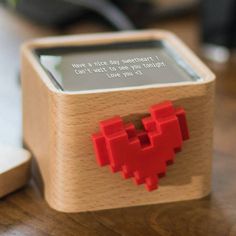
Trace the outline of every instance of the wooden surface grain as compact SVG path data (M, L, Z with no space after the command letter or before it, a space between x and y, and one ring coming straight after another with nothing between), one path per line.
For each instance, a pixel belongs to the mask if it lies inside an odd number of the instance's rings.
M49 208L32 182L26 187L0 200L0 235L30 235L64 235L114 236L118 235L131 236L147 235L168 236L187 236L196 235L205 236L209 235L216 236L236 236L236 187L235 183L236 175L236 82L236 58L232 58L230 62L223 66L208 64L217 75L216 92L216 102L213 167L213 189L211 195L203 199L176 203L137 207L76 214L67 214L59 213ZM19 45L24 39L58 33L34 26L0 8L0 43L1 47L0 60L0 79L1 83L0 92L0 143L11 145L20 145L21 139L20 88L17 81L18 57ZM163 23L159 26L173 31L189 45L195 52L199 53L197 24L195 18L190 17ZM76 26L71 32L81 32ZM81 29L86 33L86 27L82 25ZM157 24L150 27L155 28Z

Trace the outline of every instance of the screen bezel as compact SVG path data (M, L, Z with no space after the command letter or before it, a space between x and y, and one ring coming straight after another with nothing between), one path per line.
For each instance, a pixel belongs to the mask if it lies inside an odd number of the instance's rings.
M127 49L147 47L151 47L155 48L160 46L166 49L168 54L172 57L183 70L191 77L192 81L188 83L202 82L203 78L194 70L190 63L186 62L186 59L181 55L166 41L162 39L152 39L148 40L131 41L123 42L113 42L101 44L81 45L76 45L56 46L35 48L32 53L35 55L38 62L43 69L54 86L59 90L65 92L76 92L76 91L64 90L62 86L58 82L56 78L41 64L40 59L40 55L44 54L51 55L61 55L77 51L75 52L79 52L102 51L112 49L118 50L119 49ZM186 83L186 81L181 81L174 84L181 84ZM89 90L89 92L97 89ZM158 83L154 84L158 86ZM132 86L135 87L140 87L138 86ZM165 83L168 85L169 83ZM106 90L108 89L103 89Z

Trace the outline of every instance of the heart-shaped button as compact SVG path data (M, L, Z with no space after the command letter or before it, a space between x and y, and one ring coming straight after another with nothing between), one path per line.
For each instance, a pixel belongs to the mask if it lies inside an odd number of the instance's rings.
M142 122L144 129L142 130L137 130L132 123L125 124L120 116L116 116L112 118L100 122L100 132L92 135L93 144L97 161L100 166L109 165L113 173L120 171L125 179L132 177L137 185L145 183L147 191L151 191L158 188L158 184L159 178L165 176L166 172L166 167L174 162L175 153L181 151L183 140L189 139L189 134L185 111L183 108L175 108L170 100L162 103L154 105L150 107L150 116L142 118Z

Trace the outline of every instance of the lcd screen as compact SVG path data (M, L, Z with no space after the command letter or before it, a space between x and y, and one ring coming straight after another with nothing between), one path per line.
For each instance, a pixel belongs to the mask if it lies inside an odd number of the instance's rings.
M161 84L201 81L201 77L197 75L188 63L181 58L172 47L165 42L160 41L155 41L115 43L105 45L70 47L51 48L39 49L35 51L40 63L45 70L55 86L64 91L90 91L90 90L119 88Z

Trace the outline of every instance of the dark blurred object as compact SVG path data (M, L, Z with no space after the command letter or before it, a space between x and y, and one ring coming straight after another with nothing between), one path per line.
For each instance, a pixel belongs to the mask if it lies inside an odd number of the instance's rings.
M236 49L236 0L202 0L201 6L202 20L202 40L204 44L204 53L206 57L212 60L220 62L224 62L228 60L230 52L230 49Z
M49 26L61 28L76 22L80 19L85 17L89 13L94 13L102 19L107 20L105 21L118 30L126 30L133 29L140 26L140 23L144 20L142 16L145 12L145 20L149 18L150 14L149 14L152 10L151 3L147 0L115 0L111 1L107 0L49 0L45 1L41 0L5 0L5 4L12 6L20 13L38 23ZM138 15L140 17L135 17Z
M14 7L17 11L35 22L45 25L62 28L67 26L89 16L90 18L96 16L96 22L98 18L105 21L118 30L126 30L145 27L146 25L154 20L159 20L168 17L181 15L194 9L198 0L123 0L49 0L45 1L41 0L0 0L0 2L4 2L6 5Z

